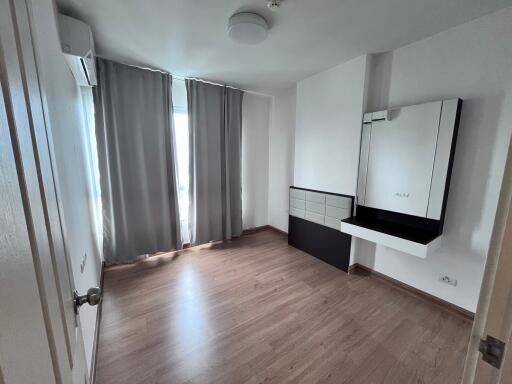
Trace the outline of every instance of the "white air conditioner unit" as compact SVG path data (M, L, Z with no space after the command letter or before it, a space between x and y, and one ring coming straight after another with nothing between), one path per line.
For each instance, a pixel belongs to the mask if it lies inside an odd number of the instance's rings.
M81 86L93 86L97 85L96 69L95 65L94 44L91 29L89 25L81 21L65 15L59 14L59 23L61 47L67 62L77 82Z
M385 111L380 111L368 113L365 113L363 117L363 124L367 124L372 122L373 121L390 121L392 118L392 111L390 110L383 110Z

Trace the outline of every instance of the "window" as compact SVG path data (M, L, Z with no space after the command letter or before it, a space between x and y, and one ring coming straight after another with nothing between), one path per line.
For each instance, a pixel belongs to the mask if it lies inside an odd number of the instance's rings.
M86 148L85 152L86 156L85 160L88 167L87 171L88 173L90 191L89 192L92 197L91 213L94 221L94 230L98 249L102 255L103 245L103 235L102 206L97 146L95 128L94 104L92 87L80 87L82 98L85 128L85 136L84 141Z
M178 80L174 79L172 88L173 104L173 111L175 138L177 166L178 192L178 196L180 220L182 239L183 243L190 243L188 218L189 206L189 145L187 99L187 94L184 80Z

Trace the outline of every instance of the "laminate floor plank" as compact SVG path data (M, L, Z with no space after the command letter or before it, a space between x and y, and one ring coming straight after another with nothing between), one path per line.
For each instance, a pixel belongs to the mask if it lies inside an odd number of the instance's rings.
M105 272L103 311L100 329L96 379L96 384L151 384L176 383L192 384L335 383L358 384L457 383L460 379L471 326L466 320L436 305L413 296L369 276L349 275L288 245L285 237L271 229L246 235L232 242L211 244L174 253L157 255L133 265L107 268Z

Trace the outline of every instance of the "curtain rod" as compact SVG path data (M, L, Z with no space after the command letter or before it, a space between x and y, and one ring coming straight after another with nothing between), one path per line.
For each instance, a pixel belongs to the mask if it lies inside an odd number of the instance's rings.
M96 57L111 61L117 62L121 64L141 69L153 71L158 72L169 75L174 78L181 80L193 80L202 82L218 86L226 87L257 95L271 97L271 95L259 92L244 89L236 87L229 85L217 83L209 80L205 80L200 78L191 77L187 77L175 75L167 71L147 66L143 66L116 60L110 58L103 55L96 54Z

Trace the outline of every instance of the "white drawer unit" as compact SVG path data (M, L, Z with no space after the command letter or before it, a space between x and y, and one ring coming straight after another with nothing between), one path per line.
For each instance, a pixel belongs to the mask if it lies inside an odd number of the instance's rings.
M352 200L352 198L341 196L331 195L327 194L326 197L326 205L351 210Z
M292 187L290 189L290 215L296 217L300 218L335 229L340 230L340 221L351 217L352 213L353 198L351 197L316 191L303 190Z
M306 211L309 212L316 213L321 215L325 215L326 209L326 208L325 204L315 203L316 202L307 201L306 204Z
M302 200L306 200L306 191L304 190L295 189L291 188L290 191L290 198L298 199Z
M305 218L305 210L302 210L297 208L291 207L290 210L290 215L301 218Z
M331 228L338 230L340 230L341 226L341 220L327 216L325 216L324 221L324 225Z
M325 215L329 217L334 218L341 220L349 218L351 215L351 210L346 208L340 208L328 205L326 205Z
M324 224L325 220L325 216L320 214L318 214L311 212L306 211L305 218L307 220L314 222L318 224Z
M306 200L312 202L323 204L325 204L326 200L326 195L323 193L307 191L306 194Z
M341 231L342 220L352 217L354 197L334 194L326 192L290 187L288 240L289 244L335 267L347 272L349 267L352 240L352 236Z
M306 201L304 200L293 198L291 196L290 201L290 208L296 208L301 210L305 210L306 208Z

